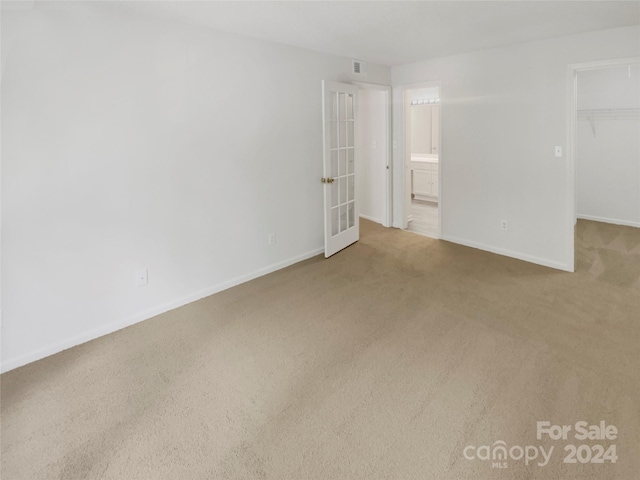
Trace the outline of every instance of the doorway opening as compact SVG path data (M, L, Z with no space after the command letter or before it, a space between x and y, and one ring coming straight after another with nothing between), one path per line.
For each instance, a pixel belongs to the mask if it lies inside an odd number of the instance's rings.
M407 89L404 94L405 132L404 164L405 168L405 188L404 199L406 220L405 224L408 231L435 238L441 238L440 163L440 127L441 123L440 90L439 85L426 85Z
M355 85L358 89L358 118L356 136L357 145L356 154L356 195L359 217L378 223L386 227L390 227L392 222L391 189L391 172L390 168L391 154L391 87L389 86L357 82Z
M575 270L588 271L597 277L606 272L609 261L620 262L622 257L632 254L640 248L640 241L632 245L632 239L639 239L640 217L640 119L640 58L572 65L569 70L570 77L569 162L573 172L573 217L571 237Z

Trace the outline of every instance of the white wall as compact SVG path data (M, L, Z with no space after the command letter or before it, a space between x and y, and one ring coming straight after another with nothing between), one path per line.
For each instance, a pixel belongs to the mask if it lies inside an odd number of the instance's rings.
M639 69L636 65L632 67L619 67L579 72L577 78L577 106L579 110L596 110L592 128L589 118L582 115L578 115L576 139L577 145L576 165L577 183L577 217L636 226L640 227L640 117L637 112L632 116L624 115L619 118L597 116L597 109L640 109L640 86Z
M636 56L640 55L640 26L600 31L392 67L392 83L394 87L394 135L398 145L394 152L394 172L402 171L403 147L403 126L402 85L441 81L441 126L442 224L443 238L456 242L567 270L573 270L573 199L569 189L573 178L566 158L555 158L554 145L567 145L568 64ZM401 219L402 177L394 175L394 219ZM503 232L499 226L502 219L508 220L509 229Z
M349 81L352 60L215 32L174 22L120 13L113 5L80 4L48 5L25 11L2 11L2 296L3 302L2 369L7 370L317 253L323 246L321 79ZM389 69L369 64L367 81L389 84ZM149 270L149 285L134 288L134 271L143 266ZM277 233L277 245L267 246L269 232Z
M358 133L360 152L358 156L356 197L360 216L381 224L385 223L386 211L386 155L388 151L388 143L386 121L387 112L386 95L384 91L369 89L360 89L358 96Z

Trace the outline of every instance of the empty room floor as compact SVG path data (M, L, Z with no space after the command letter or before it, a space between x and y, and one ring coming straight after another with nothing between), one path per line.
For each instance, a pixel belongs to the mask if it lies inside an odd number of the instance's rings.
M1 479L145 478L286 479L632 479L639 470L639 390L640 230L579 221L577 231L577 273L572 274L362 221L361 241L328 259L317 257L1 375ZM617 426L617 440L581 442L616 446L618 462L601 464L564 463L566 444L579 442L536 438L536 421L573 425L580 420ZM491 461L464 458L465 447L492 446L499 440L510 446L555 448L546 466L510 459L505 469L492 468Z
M412 199L410 207L410 215L412 219L408 224L407 230L416 233L434 238L438 237L438 203Z

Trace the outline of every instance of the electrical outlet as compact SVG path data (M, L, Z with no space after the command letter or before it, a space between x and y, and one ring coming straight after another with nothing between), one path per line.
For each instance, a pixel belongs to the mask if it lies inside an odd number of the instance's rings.
M138 287L143 286L148 284L148 272L146 268L141 268L136 271L135 276L135 285Z
M508 229L508 221L506 220L502 220L501 223L501 228L503 231L507 231Z
M276 234L274 233L270 233L268 236L268 245L275 245L276 243Z

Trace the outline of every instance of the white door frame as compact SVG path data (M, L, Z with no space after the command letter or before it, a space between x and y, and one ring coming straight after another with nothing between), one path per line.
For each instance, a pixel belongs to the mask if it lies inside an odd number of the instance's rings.
M392 92L391 86L385 85L362 82L351 82L360 89L375 90L385 92L385 108L386 112L385 119L385 127L387 143L387 148L385 162L386 166L385 189L385 217L383 220L383 226L388 227L392 226L392 163L392 146L391 111L392 100L391 96ZM358 147L357 151L362 151Z
M395 165L396 169L402 172L402 183L397 182L395 187L401 190L394 197L394 201L398 203L399 207L396 211L400 218L394 218L394 227L408 229L407 195L409 187L407 183L407 170L410 165L410 148L407 148L410 142L410 129L407 125L407 115L409 115L410 101L407 101L407 92L413 90L437 87L440 99L440 121L438 150L438 231L437 238L442 238L442 232L443 178L445 169L443 159L443 146L442 142L443 120L442 81L433 81L401 85L394 89L395 104L400 107L396 120L400 121L401 128L398 137L401 148L397 149Z
M567 160L567 176L568 182L567 186L568 198L567 221L568 229L566 235L569 255L567 267L568 271L575 271L575 226L577 222L577 177L576 164L577 138L577 76L578 72L640 64L640 56L617 59L591 62L568 65L567 74L567 146L566 150Z

